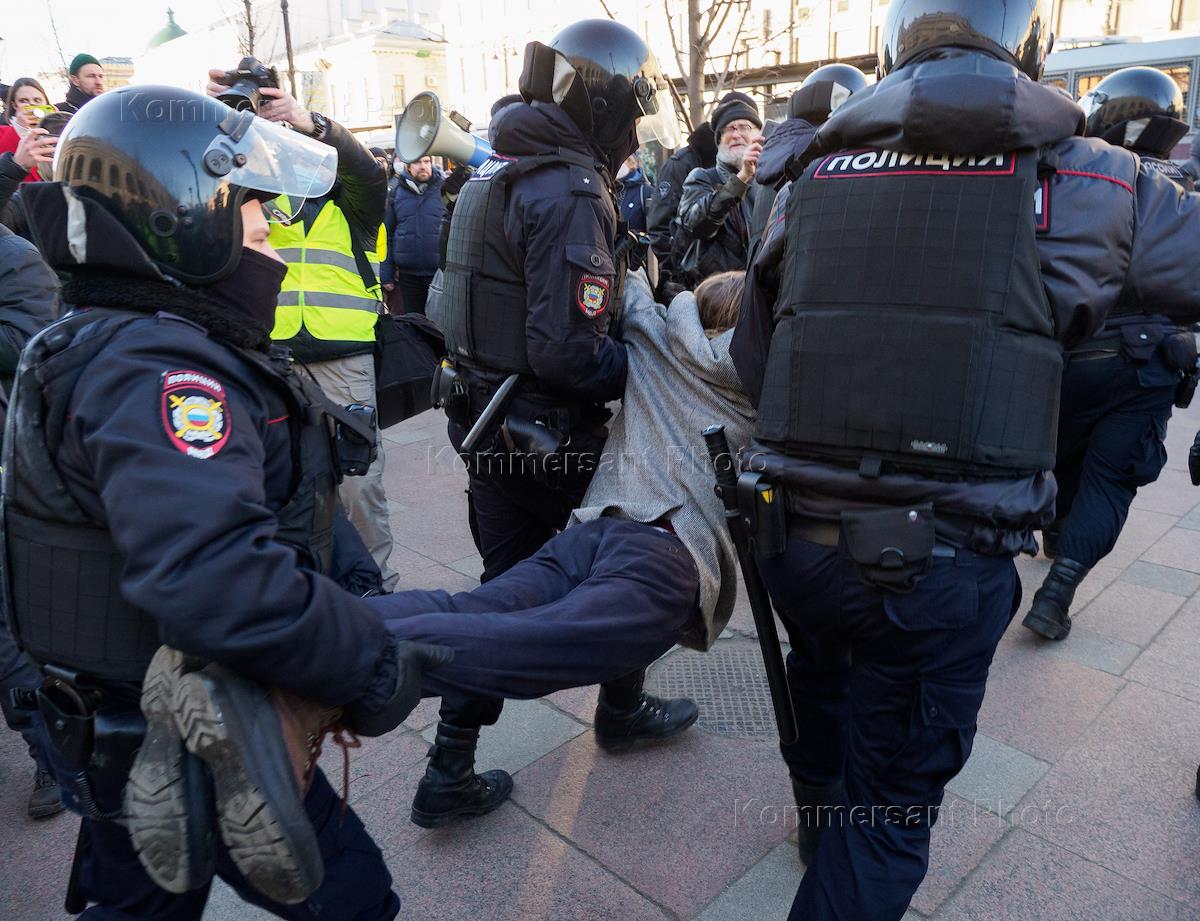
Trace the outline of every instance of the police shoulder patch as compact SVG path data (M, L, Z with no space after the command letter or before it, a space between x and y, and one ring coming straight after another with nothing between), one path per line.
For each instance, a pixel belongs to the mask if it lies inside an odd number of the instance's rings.
M660 197L666 198L672 193L672 184L668 181L663 181L658 184L657 190Z
M585 274L581 276L577 291L577 305L584 315L590 319L601 315L607 307L610 293L610 282L602 277Z
M169 440L180 452L198 459L208 459L218 454L228 442L231 432L231 421L226 394L223 385L210 375L194 370L172 370L162 374L161 407L162 421Z

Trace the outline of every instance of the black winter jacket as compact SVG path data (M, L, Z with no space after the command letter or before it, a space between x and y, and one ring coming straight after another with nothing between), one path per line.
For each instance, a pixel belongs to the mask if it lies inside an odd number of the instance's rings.
M896 71L840 109L821 129L807 156L813 158L861 148L963 156L1043 149L1056 166L1050 185L1049 226L1037 239L1043 284L1054 315L1056 337L1068 348L1095 333L1118 302L1187 322L1200 319L1200 275L1191 256L1192 241L1200 239L1200 197L1186 193L1131 152L1082 135L1083 114L1075 102L1054 89L1032 82L1010 65L979 51L956 51ZM1035 549L1030 530L1052 521L1056 488L1052 477L1041 474L1022 480L946 482L907 474L888 474L869 480L854 470L786 456L771 446L756 444L755 464L801 499L810 514L834 519L846 506L934 502L935 508L976 522L967 544L978 551L1005 554ZM771 224L748 275L746 295L731 350L741 381L753 403L758 404L775 321L775 306L785 239L780 224Z

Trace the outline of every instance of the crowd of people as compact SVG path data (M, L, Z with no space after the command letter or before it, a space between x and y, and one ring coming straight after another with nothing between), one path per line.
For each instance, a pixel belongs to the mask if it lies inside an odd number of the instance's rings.
M414 792L411 821L430 828L491 813L514 788L506 771L475 772L475 746L508 700L598 683L595 742L612 753L673 738L696 724L697 704L646 692L646 667L676 644L709 650L734 610L739 552L714 484L703 428L720 424L743 469L772 488L738 489L759 575L788 636L787 686L797 739L780 746L796 799L803 873L789 919L901 918L927 870L930 834L947 783L968 760L992 656L1022 599L1012 557L1042 550L1054 561L1023 624L1048 642L1067 639L1074 589L1115 544L1135 493L1162 471L1167 419L1196 389L1200 276L1186 250L1200 228L1196 164L1168 159L1189 129L1175 80L1149 67L1115 72L1079 101L1039 81L1053 39L1036 0L893 0L882 34L876 84L842 63L817 68L790 98L783 121L767 122L752 96L730 91L681 144L666 79L641 37L615 21L583 21L527 48L519 94L496 101L488 131L494 154L478 169L441 170L430 155L405 164L273 86L249 112L223 104L230 74L209 70L206 95L168 88L105 91L101 64L85 53L71 61L68 99L52 107L36 79L7 87L0 141L0 377L7 395L3 504L6 616L0 620L0 682L7 725L25 736L36 768L30 816L73 810L83 816L66 905L89 919L200 919L214 875L281 918L391 921L401 905L379 848L315 765L322 742L392 732L424 696L442 699L427 771ZM466 471L468 519L484 572L475 592L398 590L376 410L377 329L383 314L431 316L444 345L431 393ZM674 152L647 178L649 142Z

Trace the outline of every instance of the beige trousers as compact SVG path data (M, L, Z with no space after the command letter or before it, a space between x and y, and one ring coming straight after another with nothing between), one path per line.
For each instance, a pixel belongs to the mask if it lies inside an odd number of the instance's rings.
M350 521L354 525L381 571L385 590L393 590L400 576L387 564L393 545L383 478L385 460L382 439L377 432L378 455L365 476L346 477L339 488L339 499ZM374 360L370 353L308 364L307 368L329 398L338 404L361 403L374 407L376 402Z

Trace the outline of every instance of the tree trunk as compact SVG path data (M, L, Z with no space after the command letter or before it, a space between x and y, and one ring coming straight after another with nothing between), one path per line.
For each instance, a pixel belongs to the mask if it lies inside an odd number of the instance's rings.
M252 4L252 0L244 0L244 12L246 32L245 56L255 56L255 28Z
M699 30L699 0L688 0L688 82L687 89L689 117L693 126L698 126L704 119L704 76L707 49L700 47L701 41Z

